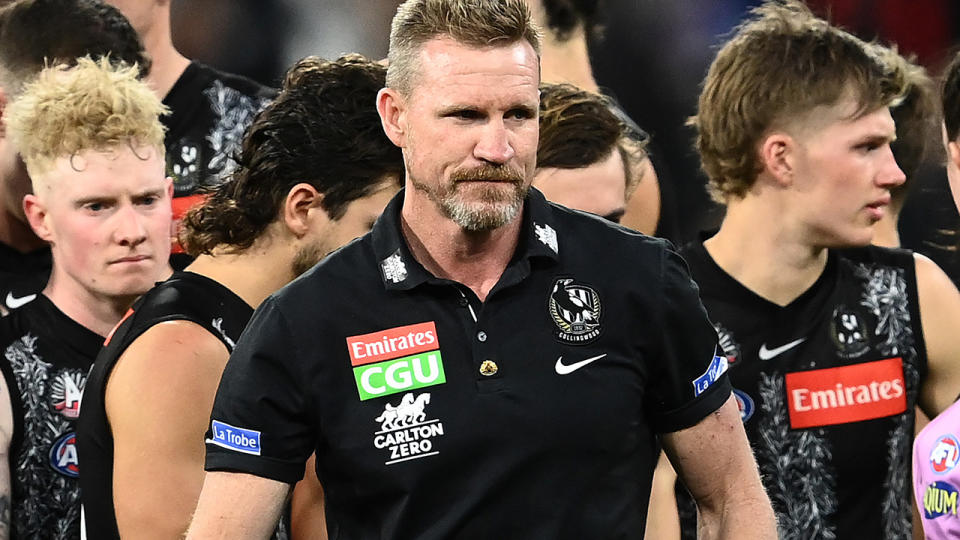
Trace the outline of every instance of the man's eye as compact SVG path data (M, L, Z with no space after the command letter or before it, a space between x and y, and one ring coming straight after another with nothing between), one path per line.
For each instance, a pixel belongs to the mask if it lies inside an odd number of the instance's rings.
M479 114L477 111L467 110L462 110L458 111L455 111L452 116L459 119L468 120L473 120L479 118Z
M531 119L533 116L529 111L521 109L516 109L508 112L507 115L508 118L516 120L522 120Z

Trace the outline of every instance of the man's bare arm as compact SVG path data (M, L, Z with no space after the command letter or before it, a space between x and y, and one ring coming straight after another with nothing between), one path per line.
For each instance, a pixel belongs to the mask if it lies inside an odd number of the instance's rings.
M0 375L0 540L8 540L11 536L11 514L12 500L10 469L9 463L11 459L10 448L13 432L13 424L12 403L9 388L4 378Z
M920 406L931 419L951 405L960 393L960 334L957 330L957 323L960 319L960 293L952 282L936 264L922 255L914 254L918 289L918 299L928 364L928 374L920 395Z
M182 536L189 525L204 480L205 434L219 380L228 358L228 351L223 343L200 326L186 321L168 321L152 327L134 341L121 356L106 386L105 405L114 440L113 491L118 530L123 538L177 538ZM143 467L144 456L149 456L151 467Z
M644 538L648 540L679 540L681 536L680 524L675 491L675 484L677 476L665 453L661 452L654 474L647 516Z
M724 405L694 426L662 436L663 446L673 465L695 499L699 510L699 538L704 539L771 540L777 538L775 517L768 498L762 486L756 464L746 437L735 399L732 395Z
M315 467L317 455L313 454L307 461L304 477L294 487L290 505L291 535L292 540L308 539L317 540L327 540L327 535L325 512L325 498L323 488L317 476Z
M268 539L273 532L279 519L290 486L284 483L243 473L217 471L206 473L198 505L187 535L187 540L212 539Z

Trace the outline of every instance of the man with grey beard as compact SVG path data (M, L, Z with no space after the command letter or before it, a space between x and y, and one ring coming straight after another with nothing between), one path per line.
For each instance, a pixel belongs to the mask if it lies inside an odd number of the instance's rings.
M658 437L700 503L704 537L774 538L774 524L725 374L725 359L716 355L717 339L681 259L664 242L629 231L599 218L551 204L529 187L534 174L538 136L539 35L522 0L407 0L394 18L386 84L376 102L386 136L404 151L405 190L390 203L370 234L338 251L263 303L228 361L216 396L207 441L207 474L188 538L264 538L275 524L290 485L302 478L304 462L315 451L317 474L324 487L328 531L339 538L633 538L643 530Z

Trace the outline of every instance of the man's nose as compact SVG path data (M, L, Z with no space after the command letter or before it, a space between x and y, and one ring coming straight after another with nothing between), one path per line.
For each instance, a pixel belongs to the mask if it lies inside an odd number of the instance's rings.
M474 150L474 155L477 159L497 164L501 164L505 163L514 157L515 152L510 142L510 134L508 130L501 119L493 119L481 128L482 132Z
M147 230L143 223L143 217L131 206L125 206L120 208L115 217L116 218L115 239L120 245L134 246L146 240L147 236Z

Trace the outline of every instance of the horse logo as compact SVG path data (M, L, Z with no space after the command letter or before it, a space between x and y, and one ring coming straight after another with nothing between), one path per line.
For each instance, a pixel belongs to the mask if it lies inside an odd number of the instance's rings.
M426 419L425 407L430 401L430 393L423 393L415 398L412 393L407 393L401 399L400 403L396 406L387 403L382 414L374 420L381 423L381 431L384 431L409 427L418 424Z

